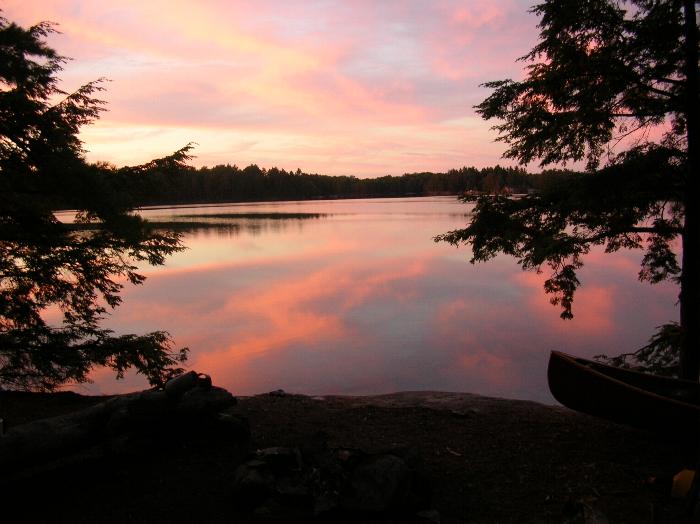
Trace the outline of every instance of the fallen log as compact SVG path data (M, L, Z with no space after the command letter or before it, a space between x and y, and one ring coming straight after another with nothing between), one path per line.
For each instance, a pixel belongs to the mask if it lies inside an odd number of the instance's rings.
M164 390L148 390L114 397L93 406L69 414L38 420L13 427L0 437L0 467L4 472L15 471L60 459L100 444L104 444L127 435L162 435L164 429L181 426L185 427L205 416L217 421L218 413L235 404L237 400L225 389L212 386L209 377L190 372L170 380Z

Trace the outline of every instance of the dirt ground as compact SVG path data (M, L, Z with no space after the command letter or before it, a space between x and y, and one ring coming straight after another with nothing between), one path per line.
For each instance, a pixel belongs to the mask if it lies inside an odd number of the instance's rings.
M670 497L671 477L681 469L696 462L697 450L678 442L582 415L563 408L522 401L495 399L460 393L412 392L372 397L312 397L284 394L239 398L235 410L250 421L252 450L274 446L300 446L321 434L331 447L355 448L370 452L406 447L420 454L433 486L433 505L443 523L480 522L628 522L632 523L687 522L684 501ZM169 446L166 441L157 451L133 460L65 462L48 470L36 470L2 485L4 522L205 522L249 522L233 503L230 490L235 468L248 451L205 436L189 445ZM34 419L68 412L103 400L67 393L45 395L0 392L0 415L5 421L5 429Z

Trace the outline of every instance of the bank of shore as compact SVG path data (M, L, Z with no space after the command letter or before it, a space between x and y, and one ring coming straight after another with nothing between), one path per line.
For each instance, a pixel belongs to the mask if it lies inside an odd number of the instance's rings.
M432 484L433 504L443 523L474 522L686 522L683 501L670 498L670 478L695 460L694 451L685 449L673 440L606 422L558 407L523 401L488 398L464 393L410 392L364 397L331 396L315 397L278 393L239 398L235 411L249 420L253 450L275 446L302 447L311 438L321 436L331 446L375 452L406 447L421 456ZM12 489L43 502L33 507L22 501L24 522L50 514L54 522L242 522L228 491L239 456L228 451L222 442L205 442L174 448L164 447L162 453L141 458L139 469L121 473L119 464L90 463L79 472L70 463L42 474L42 478L25 479ZM103 398L66 394L19 394L0 391L0 415L9 427L43 417L67 413L97 403ZM183 504L192 511L177 509Z

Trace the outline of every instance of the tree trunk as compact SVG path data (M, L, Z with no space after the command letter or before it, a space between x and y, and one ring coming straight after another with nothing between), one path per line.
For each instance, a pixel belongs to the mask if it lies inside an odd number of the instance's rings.
M698 68L698 31L694 0L684 0L685 31L686 103L688 155L688 169L684 195L685 217L682 239L682 263L680 305L681 343L681 374L683 378L700 381L700 217L698 216L700 163L700 105L699 96L700 86Z
M683 0L685 45L685 103L687 132L688 166L686 175L684 197L685 217L682 238L682 264L680 302L681 348L680 356L681 378L700 381L700 229L698 211L700 164L700 88L698 65L698 29L695 8L695 0ZM691 490L687 498L687 507L691 516L696 518L700 517L700 475L700 458L697 463Z

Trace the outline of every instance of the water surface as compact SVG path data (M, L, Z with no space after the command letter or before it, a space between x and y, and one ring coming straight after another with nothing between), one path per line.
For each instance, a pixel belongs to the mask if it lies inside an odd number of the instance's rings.
M106 324L119 333L168 330L178 345L192 348L188 367L211 375L215 383L241 396L278 389L309 394L374 394L407 390L444 390L552 402L546 383L546 368L549 350L558 349L585 357L600 353L617 354L643 346L655 326L676 318L676 289L669 285L651 286L637 282L640 254L634 251L609 255L593 251L579 277L583 284L574 302L574 320L564 322L541 289L546 276L521 271L512 258L503 256L488 263L469 265L470 250L432 242L435 235L466 225L470 208L451 197L421 198L287 202L150 209L142 213L154 222L178 221L188 250L171 257L165 267L144 268L148 279L143 286L125 288L123 305L110 316ZM112 373L97 371L94 384L78 390L90 392L118 392L146 386L137 376L115 383Z

